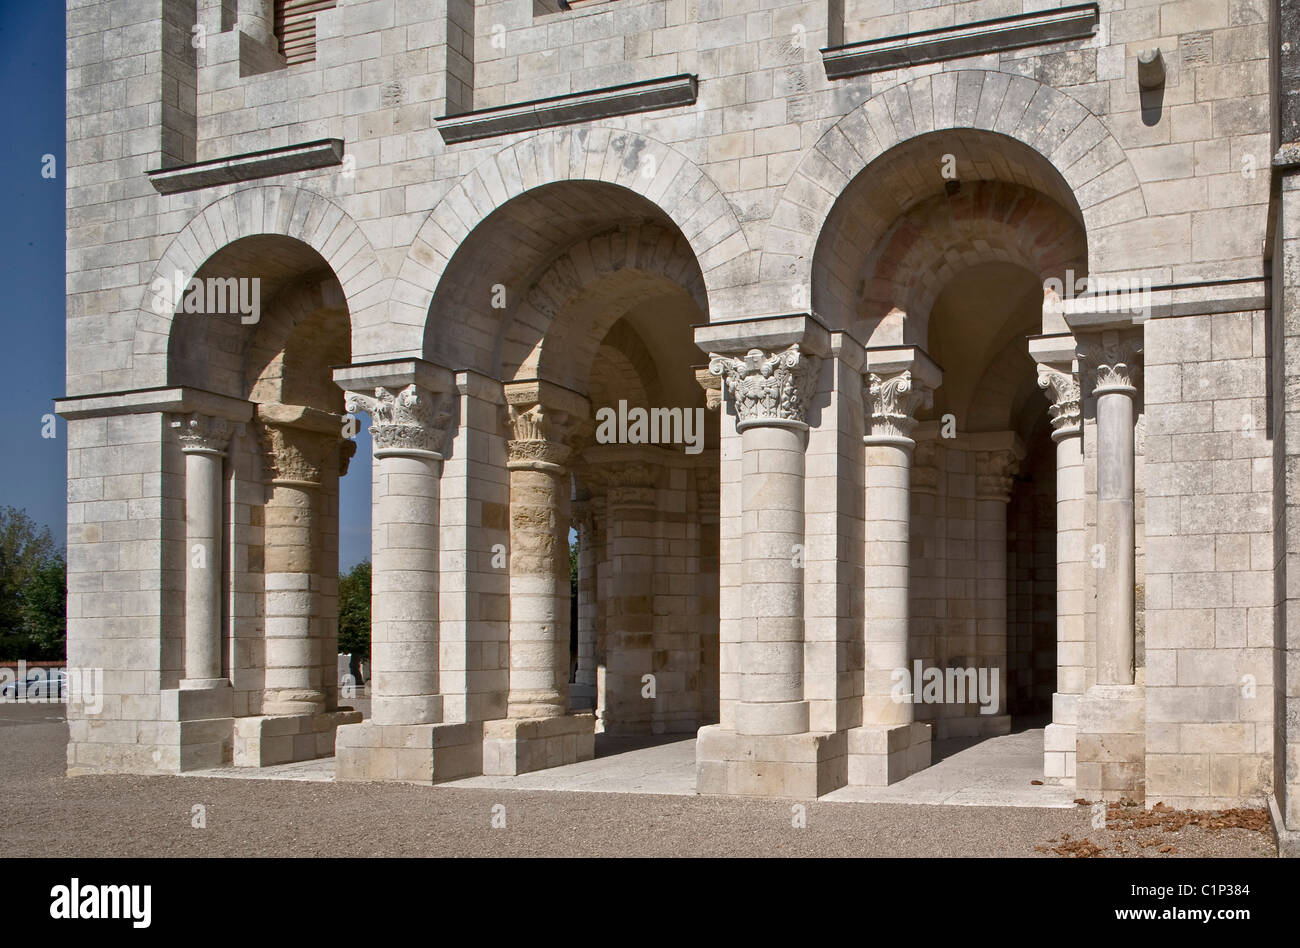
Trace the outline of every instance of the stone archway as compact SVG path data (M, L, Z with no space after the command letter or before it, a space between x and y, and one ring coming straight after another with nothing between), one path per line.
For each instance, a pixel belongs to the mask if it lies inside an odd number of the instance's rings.
M1005 165L989 176L1033 187L1065 205L1077 203L1090 246L1089 268L1094 274L1124 268L1124 264L1099 255L1104 230L1146 216L1145 200L1135 173L1121 148L1098 118L1069 95L1029 78L991 71L961 70L909 80L874 96L832 126L801 161L779 201L763 237L762 271L784 273L795 292L810 300L815 294L814 260L816 248L839 197L860 174L889 151L932 132L946 132L957 145L964 130L977 130L1009 138L1039 157L1037 172L1023 166ZM927 156L926 166L938 169L943 155L952 149L944 148ZM906 204L909 189L904 185L898 196Z

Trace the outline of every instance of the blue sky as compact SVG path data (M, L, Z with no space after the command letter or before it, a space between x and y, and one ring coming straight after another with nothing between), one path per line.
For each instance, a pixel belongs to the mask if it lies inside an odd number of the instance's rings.
M65 77L65 12L62 0L0 0L0 68L4 93L0 103L0 124L9 139L0 153L0 186L6 225L0 229L0 283L5 289L3 308L4 345L0 345L0 367L9 435L0 451L0 504L24 508L35 521L48 526L61 545L66 539L66 426L58 418L56 439L42 438L45 417L53 412L53 399L65 395L65 224L64 201ZM370 442L363 415L357 454L343 483L341 495L340 564L344 569L369 556ZM57 177L42 178L44 155L55 155Z
M9 436L0 450L0 504L24 508L37 522L49 526L60 544L65 540L66 447L64 422L57 420L57 439L42 438L43 416L53 412L53 399L64 394L65 363L64 358L64 136L64 4L56 0L22 3L6 0L0 4L0 71L4 93L0 103L0 127L6 129L8 140L0 155L0 200L6 220L0 231L0 284L6 289L3 304L4 345L0 346L0 367ZM57 178L42 178L43 155L55 155Z

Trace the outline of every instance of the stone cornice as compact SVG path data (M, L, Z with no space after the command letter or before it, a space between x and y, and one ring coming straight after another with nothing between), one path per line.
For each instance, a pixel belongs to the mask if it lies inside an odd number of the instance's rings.
M688 73L673 76L477 110L456 115L444 115L436 119L438 130L446 145L576 123L592 122L611 117L695 104L698 94L698 78Z
M1087 39L1093 35L1099 23L1099 8L1095 2L1056 9L996 18L950 27L943 27L877 39L821 50L825 70L828 78L832 80L923 64L1075 39Z
M55 399L56 412L67 420L133 414L163 413L186 414L194 412L210 416L224 418L233 422L248 422L253 416L256 407L251 402L203 390L176 386Z
M155 170L147 172L150 182L158 193L166 195L289 173L315 169L342 164L344 149L344 140L331 138Z

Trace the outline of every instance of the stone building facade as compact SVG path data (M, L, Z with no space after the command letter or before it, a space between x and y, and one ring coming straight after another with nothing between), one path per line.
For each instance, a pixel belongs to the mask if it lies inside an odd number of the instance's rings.
M1297 65L1291 0L1120 0L1059 6L1016 0L468 0L68 0L68 241L69 661L107 670L104 712L70 719L69 771L149 772L338 755L340 779L435 780L532 770L592 756L593 733L696 733L700 792L810 797L844 785L893 783L930 764L932 740L1004 733L1018 717L1046 720L1043 774L1091 796L1208 807L1275 797L1288 826L1300 830L1300 621L1292 622L1297 396L1295 293L1300 125L1286 92ZM374 715L363 724L335 683L339 478L370 461L372 497ZM671 428L702 415L704 441L600 438L600 411L623 404ZM580 550L576 669L569 663L569 530ZM368 416L374 457L353 459L355 418Z

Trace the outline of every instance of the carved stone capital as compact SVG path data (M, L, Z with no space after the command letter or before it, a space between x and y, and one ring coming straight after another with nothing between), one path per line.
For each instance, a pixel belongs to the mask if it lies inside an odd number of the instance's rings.
M1086 375L1094 396L1115 392L1133 395L1139 382L1142 368L1143 339L1141 333L1122 333L1111 330L1080 338L1077 351L1082 375Z
M869 440L909 440L917 422L915 415L918 410L929 407L933 402L933 392L914 378L910 369L884 376L870 372L864 379L864 393L871 422Z
M1038 385L1047 392L1050 401L1049 414L1053 430L1053 439L1058 441L1081 432L1081 392L1079 382L1074 374L1041 362L1038 366Z
M980 499L1009 500L1019 459L1015 451L1005 449L1000 450L976 452L976 496Z
M542 469L562 474L572 457L574 443L580 436L589 414L589 407L581 396L548 383L534 382L510 384L505 387L507 419L511 434L508 445L508 467Z
M730 391L738 419L737 430L757 424L805 427L807 404L816 385L818 362L816 357L802 354L797 343L780 352L768 354L757 348L751 349L742 357L710 353L709 371L713 375L721 377Z
M170 426L177 430L183 452L222 455L228 446L233 430L231 423L225 419L208 416L195 413L174 419Z
M339 443L339 477L346 476L351 460L355 456L357 449L356 441L350 439L345 439Z
M930 494L936 494L938 490L939 478L938 456L939 446L936 440L917 441L913 454L911 470L911 489Z
M370 429L376 455L421 452L441 456L443 442L452 421L450 393L436 393L412 383L395 394L383 387L376 388L374 397L353 391L346 392L345 406L349 412L364 411L370 415L373 423Z
M711 368L706 366L695 370L695 380L705 392L706 402L706 408L711 411L720 409L723 398L721 377L712 372Z
M267 479L270 483L304 487L318 487L330 452L337 450L340 440L338 436L288 425L263 422L260 427L264 465Z

